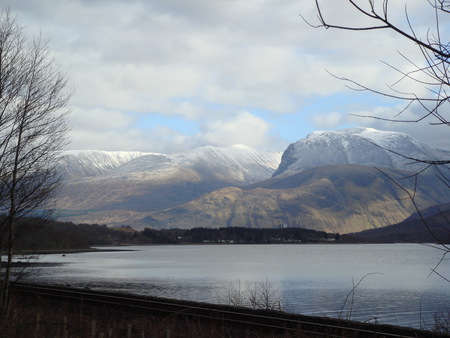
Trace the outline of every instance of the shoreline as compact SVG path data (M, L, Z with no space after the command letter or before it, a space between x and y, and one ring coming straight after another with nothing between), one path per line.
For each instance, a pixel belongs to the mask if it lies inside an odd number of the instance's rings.
M77 253L100 252L118 252L137 251L130 249L107 249L108 246L105 246L105 249L93 248L88 248L66 249L53 249L43 250L45 249L37 250L24 250L15 252L14 255L17 256L43 255L50 254L70 254Z
M395 245L410 244L427 245L432 247L441 245L440 244L432 243L415 243L405 242L383 243L340 243L332 242L284 243L218 243L206 242L200 243L185 242L181 243L160 243L138 244L116 245L95 245L89 248L58 249L43 249L33 250L29 249L16 251L13 256L24 256L24 258L35 255L58 254L73 254L78 253L101 252L125 252L140 251L134 248L130 250L130 247L166 246L180 246L203 245L226 246L253 245L299 245L305 246L324 245L336 245L340 246L351 245Z

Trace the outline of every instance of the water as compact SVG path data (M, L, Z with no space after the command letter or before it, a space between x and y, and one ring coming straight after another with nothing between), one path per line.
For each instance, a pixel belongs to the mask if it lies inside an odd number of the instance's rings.
M261 281L268 281L273 289L278 289L285 311L310 315L336 317L414 327L426 327L433 324L433 317L436 312L450 309L450 283L431 272L443 256L440 250L417 244L339 245L194 245L172 246L138 246L125 248L134 251L77 253L68 255L54 254L41 257L40 262L65 264L46 267L39 271L38 280L91 288L208 302L218 302L219 296L233 283L240 282L242 286ZM444 275L449 276L450 260L444 259L437 270Z

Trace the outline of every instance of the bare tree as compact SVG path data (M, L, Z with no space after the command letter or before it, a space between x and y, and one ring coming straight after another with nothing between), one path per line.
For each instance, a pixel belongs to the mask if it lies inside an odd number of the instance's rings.
M433 12L434 21L425 33L419 34L412 23L412 19L405 3L404 14L406 24L403 28L400 23L395 23L391 16L392 3L388 0L343 0L342 3L348 4L358 18L364 18L367 24L361 25L354 25L348 22L339 22L339 16L329 13L325 0L315 0L317 19L316 24L302 17L309 25L316 28L335 29L351 31L368 31L389 30L395 32L400 38L405 39L416 45L419 50L420 60L414 60L408 56L398 51L407 63L410 70L404 71L391 65L385 64L399 75L398 81L381 90L369 87L352 79L338 77L349 84L350 88L362 91L367 91L387 97L397 99L404 102L404 106L396 115L391 118L376 116L364 116L371 118L393 122L404 123L416 123L422 121L427 121L432 125L450 126L450 119L448 115L450 111L450 45L446 38L448 25L441 24L450 18L450 0L429 0L423 3ZM450 159L422 158L413 158L405 154L395 153L412 161L426 165L423 170L415 174L417 183L417 175L429 168L436 169L437 175L446 186L450 188L450 180L449 169ZM450 247L438 239L431 231L417 204L415 191L405 189L401 183L391 180L398 186L404 190L407 198L411 200L418 215L432 234L443 252L442 260L450 252ZM414 106L418 107L423 112L416 120L404 119L402 113ZM418 86L421 94L404 89L403 85L409 83ZM447 280L450 280L437 272L437 265L432 271Z
M279 289L274 287L269 281L267 277L266 279L255 282L252 286L248 288L248 302L251 308L258 309L266 309L270 310L283 311L282 301L282 297Z
M229 283L227 288L217 295L217 299L220 303L240 307L246 307L254 309L263 309L268 310L283 311L282 300L282 296L279 289L274 287L267 279L263 280L260 280L256 282L247 283L244 287L240 280L233 281Z
M66 122L68 111L66 107L71 94L65 90L67 82L66 77L54 69L53 60L50 56L46 42L39 36L29 43L25 37L22 30L8 9L3 9L0 15L0 211L4 216L0 223L0 250L6 253L6 261L2 263L1 275L2 283L0 289L0 309L6 310L9 302L9 290L14 250L14 224L17 219L31 214L45 207L45 203L53 196L60 182L57 166L59 152L67 143L68 126Z

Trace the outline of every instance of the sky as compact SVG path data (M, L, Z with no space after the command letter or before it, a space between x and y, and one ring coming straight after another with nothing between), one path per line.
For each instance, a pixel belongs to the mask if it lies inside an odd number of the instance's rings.
M17 0L0 0L2 7L9 7L27 38L31 39L39 33L49 39L48 46L54 58L54 66L68 76L68 86L74 93L70 102L70 149L172 153L207 145L222 146L241 144L265 151L284 151L288 145L318 130L336 130L358 126L404 132L434 147L450 149L449 134L445 127L431 126L429 120L416 124L394 123L359 116L393 117L402 111L404 103L371 93L352 90L339 77L349 78L376 90L385 90L395 83L398 90L423 94L426 90L423 85L406 81L396 69L407 71L412 69L412 62L419 66L424 62L416 46L390 31L353 32L310 27L302 18L317 24L317 14L313 0ZM388 14L392 20L406 29L405 7L417 34L426 37L427 28L434 28L434 13L424 0L396 1ZM322 0L324 14L332 23L357 25L365 23L363 18L346 5L347 0ZM411 107L402 112L401 118L415 118L424 112L418 107ZM445 29L447 21L443 18L441 24Z

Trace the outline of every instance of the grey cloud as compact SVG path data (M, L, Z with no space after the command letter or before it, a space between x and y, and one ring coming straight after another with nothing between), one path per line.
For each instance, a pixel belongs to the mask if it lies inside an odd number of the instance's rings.
M182 134L167 128L158 128L151 131L160 141L135 130L127 129L128 140L147 148L151 146L178 149L183 146L192 146L207 142L226 143L226 137L214 137L220 128L210 121L218 121L227 127L239 112L261 110L279 114L297 112L301 115L303 101L313 96L322 96L346 91L345 85L332 78L326 70L338 76L346 76L371 86L393 82L397 79L379 60L385 60L401 67L406 62L396 55L396 49L409 51L415 47L401 43L395 35L383 32L370 34L346 33L328 30L315 30L304 23L298 14L315 19L314 1L276 0L247 1L221 0L214 1L198 0L73 0L61 1L39 0L20 0L11 3L11 8L17 15L21 23L33 30L40 27L45 36L50 36L59 63L77 89L72 102L79 110L97 112L93 120L100 121L104 111L116 111L109 126L98 124L95 136L82 131L83 124L74 118L74 135L82 135L85 142L96 142L101 146L116 144L107 140L125 133L123 129L129 127L128 112L147 114L154 112L164 115L188 118L203 126L202 133L195 136ZM270 127L254 130L248 141L263 146L273 140ZM341 10L339 2L330 2L330 13L340 12L339 18L349 22L356 19L349 13ZM418 1L413 1L409 8L414 12ZM316 123L326 123L317 116ZM334 116L337 128L341 121ZM80 141L75 141L74 146L81 146ZM399 19L404 15L402 10Z

